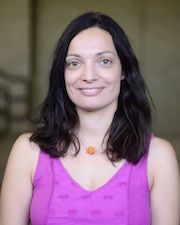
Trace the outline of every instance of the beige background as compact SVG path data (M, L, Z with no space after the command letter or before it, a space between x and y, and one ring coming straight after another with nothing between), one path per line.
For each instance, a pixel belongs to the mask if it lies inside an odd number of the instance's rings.
M180 155L180 105L179 101L180 93L180 28L179 24L180 20L180 0L153 0L149 1L145 0L113 0L109 1L105 0L55 0L51 1L47 0L33 0L35 1L22 0L6 1L0 0L0 69L13 76L20 75L28 79L31 85L27 87L30 93L29 104L31 108L39 104L45 96L47 89L47 77L50 66L53 50L55 43L65 26L76 16L84 12L93 10L106 13L114 18L124 29L128 35L134 49L139 60L141 68L147 82L148 86L156 107L153 129L154 133L167 139L175 146L178 155ZM14 140L19 133L30 129L29 125L25 119L20 123L17 121L12 121L11 134L4 136L0 136L0 145L2 145L0 151L1 156L3 151L8 151ZM15 112L26 111L22 106L14 105L11 110ZM16 93L23 92L23 88L21 89L12 84L11 89ZM0 157L3 165L5 164L6 156L4 157Z

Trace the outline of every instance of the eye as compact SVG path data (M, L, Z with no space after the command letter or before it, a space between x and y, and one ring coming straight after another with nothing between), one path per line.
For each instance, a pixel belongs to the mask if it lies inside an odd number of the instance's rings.
M79 67L80 66L80 62L77 60L72 60L67 62L66 63L66 67L70 69L75 69Z
M114 62L112 60L107 58L104 58L100 60L100 64L106 67L112 66L110 65Z

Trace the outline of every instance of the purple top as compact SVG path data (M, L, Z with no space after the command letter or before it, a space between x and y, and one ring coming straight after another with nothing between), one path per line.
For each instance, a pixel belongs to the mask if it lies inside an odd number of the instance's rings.
M150 198L147 175L147 155L144 156L138 164L134 165L126 161L121 168L117 172L107 183L94 191L88 191L83 188L76 182L72 178L64 167L60 159L51 158L49 155L41 151L39 157L34 179L33 186L34 188L30 211L30 217L32 225L151 225Z

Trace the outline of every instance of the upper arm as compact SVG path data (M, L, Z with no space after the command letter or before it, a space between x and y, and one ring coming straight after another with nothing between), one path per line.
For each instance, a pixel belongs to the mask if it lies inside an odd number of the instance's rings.
M28 224L29 220L29 210L32 194L32 173L33 169L32 156L32 147L29 141L29 135L26 134L19 137L15 143L11 151L7 164L2 185L0 200L0 225L23 225Z
M154 140L151 146L150 153L150 169L152 173L153 179L153 185L151 191L151 198L152 220L152 225L179 225L180 209L180 185L179 170L175 152L172 146L166 141L158 138L154 138Z

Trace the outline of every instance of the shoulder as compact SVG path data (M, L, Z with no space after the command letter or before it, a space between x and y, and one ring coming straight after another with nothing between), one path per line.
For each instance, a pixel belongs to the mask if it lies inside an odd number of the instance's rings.
M150 146L148 159L149 169L149 175L151 183L150 190L150 196L152 216L152 224L160 224L158 225L165 224L179 224L179 215L180 203L179 205L180 193L179 191L180 187L180 181L178 164L174 148L172 146L168 141L157 137L152 137Z
M17 138L15 142L13 147L19 145L17 146L21 145L19 146L26 145L26 147L30 147L30 142L31 144L30 140L30 136L31 138L32 133L28 132L30 133L24 133L22 134L18 137Z
M10 153L6 167L2 184L0 200L0 213L5 224L27 224L29 213L29 206L32 199L33 190L32 175L35 166L37 161L39 150L38 146L34 143L30 142L30 138L31 134L24 134L19 136L15 142Z
M13 145L8 161L11 161L20 165L23 169L27 169L29 172L32 179L32 177L37 163L40 150L39 146L33 142L30 141L31 133L26 133L22 134L18 137Z
M175 151L173 147L170 142L164 139L154 136L153 136L151 140L150 146L149 149L149 157L152 162L156 164L160 164L164 162L169 162L176 160L176 156Z
M38 145L33 142L30 141L30 138L32 134L30 133L26 133L22 134L18 137L13 145L12 150L11 152L19 155L20 156L26 155L28 157L32 157L34 155L39 153L40 149Z
M176 154L174 149L170 142L167 141L167 140L154 136L153 136L150 143L148 160L149 168L149 175L151 182L152 183L161 176L166 176L168 175L178 177L178 173L179 169L178 168L178 164Z

